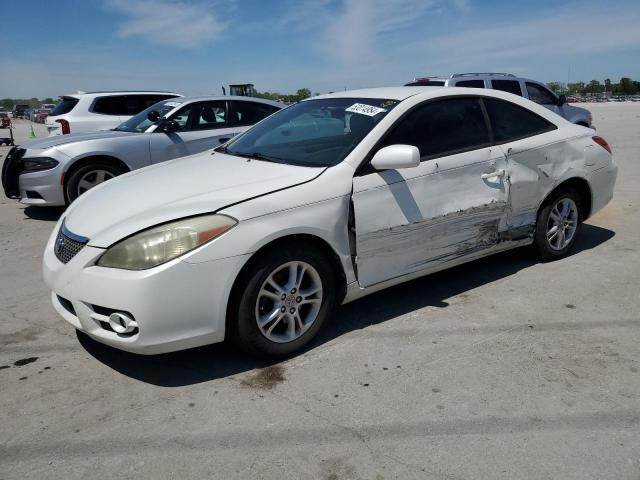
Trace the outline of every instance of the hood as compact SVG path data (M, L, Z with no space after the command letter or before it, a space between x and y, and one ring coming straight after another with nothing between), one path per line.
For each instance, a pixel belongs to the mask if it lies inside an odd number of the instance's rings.
M65 225L72 233L89 238L89 245L105 248L127 236L158 224L189 216L217 211L232 204L309 181L320 175L326 169L294 166L249 159L218 153L212 154L207 152L174 160L135 171L104 183L82 195L69 208L65 216Z
M586 118L590 115L592 115L590 111L584 108L570 104L565 104L564 106L570 113L571 114L575 115L576 114L580 114Z
M21 145L22 148L29 149L46 149L72 143L91 140L111 138L117 138L134 135L140 135L140 133L106 130L102 131L89 133L80 133L47 137L42 139L32 140Z

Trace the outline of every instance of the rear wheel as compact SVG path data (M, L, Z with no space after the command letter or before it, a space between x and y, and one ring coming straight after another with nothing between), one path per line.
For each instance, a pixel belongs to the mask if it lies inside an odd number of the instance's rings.
M263 254L259 264L254 264L247 273L241 286L242 290L237 303L237 320L235 326L236 339L246 351L252 354L275 357L290 355L304 348L315 336L334 308L335 298L335 290L333 282L333 273L327 261L321 253L302 247L283 246Z
M535 246L540 257L544 260L554 260L566 256L575 243L581 223L581 200L579 195L574 189L563 189L552 195L541 209L537 218L535 237Z
M65 193L69 203L73 202L79 196L98 185L123 173L122 170L108 163L102 162L96 162L87 164L73 171L69 176L66 182L66 186Z

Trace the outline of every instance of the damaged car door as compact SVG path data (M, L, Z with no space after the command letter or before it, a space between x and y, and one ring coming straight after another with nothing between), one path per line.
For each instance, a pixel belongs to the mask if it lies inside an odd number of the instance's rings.
M565 136L559 132L557 126L531 111L509 102L493 98L482 98L490 121L494 145L502 150L506 160L505 170L509 193L509 212L506 220L509 231L504 233L504 237L514 240L532 236L540 201L551 190L566 168L572 156L567 152ZM578 152L575 157L580 157Z
M392 145L412 145L420 150L420 164L412 168L377 170L369 163L353 179L353 197L358 284L365 287L402 275L437 267L442 264L490 249L498 243L498 232L504 229L509 197L505 174L505 156L499 147L492 147L485 113L478 97L464 96L426 102L409 111L393 126L373 152Z

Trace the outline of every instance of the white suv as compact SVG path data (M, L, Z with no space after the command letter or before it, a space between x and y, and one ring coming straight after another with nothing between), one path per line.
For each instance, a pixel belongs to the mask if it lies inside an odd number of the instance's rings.
M499 90L514 94L528 99L545 107L573 123L593 128L591 113L586 109L567 104L565 95L557 96L543 84L535 80L520 77L507 73L457 73L448 78L434 77L428 77L416 78L404 86L435 86L481 88L487 88Z
M84 132L92 132L114 128L138 113L159 101L182 96L182 95L170 92L150 91L132 91L104 92L80 92L76 94L61 96L61 102L57 104L46 120L46 126L50 136Z

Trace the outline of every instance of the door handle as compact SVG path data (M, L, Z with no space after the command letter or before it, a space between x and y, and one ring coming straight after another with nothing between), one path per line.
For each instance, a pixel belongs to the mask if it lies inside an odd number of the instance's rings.
M505 170L501 169L500 169L493 172L482 174L481 177L484 180L495 178L503 178L505 175Z
M224 137L226 138L219 138L219 142L222 144L223 143L225 143L231 139L228 137Z

